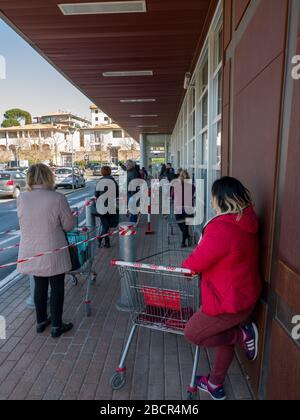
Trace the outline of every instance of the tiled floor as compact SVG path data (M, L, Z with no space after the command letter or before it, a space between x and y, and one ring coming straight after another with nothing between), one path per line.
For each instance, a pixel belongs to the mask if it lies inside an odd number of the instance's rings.
M127 400L132 399L146 399L150 400L173 399L178 400L186 398L186 389L190 380L193 358L193 350L183 337L140 328L135 338L129 354L127 365L128 372L126 385L120 391L112 391L109 381L117 365L130 325L129 314L117 311L116 306L120 292L118 271L109 265L110 260L118 257L118 241L115 236L111 250L101 249L96 257L97 282L93 289L92 305L93 311L91 318L85 318L84 307L85 282L83 278L77 287L68 282L67 286L64 319L73 321L75 325L74 330L57 340L49 338L49 331L38 337L35 332L35 313L26 308L26 299L29 294L29 282L25 278L0 295L0 315L5 316L7 323L7 341L0 341L0 399L99 399ZM162 219L156 218L154 227L157 234L150 236L144 236L145 223L140 224L138 236L138 256L142 258L168 248L166 222ZM228 399L252 399L252 395L239 363L236 359L231 368L225 384ZM212 363L213 352L201 350L200 373L208 373ZM179 239L176 235L172 240L171 248L177 245Z

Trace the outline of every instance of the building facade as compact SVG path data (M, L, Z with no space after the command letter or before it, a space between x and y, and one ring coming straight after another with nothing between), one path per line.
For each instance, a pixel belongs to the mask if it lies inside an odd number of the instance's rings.
M300 51L300 0L203 0L145 1L144 12L137 16L128 12L126 25L120 27L116 14L89 16L79 20L76 29L70 17L62 14L56 1L45 0L47 8L37 8L31 5L21 17L22 0L14 0L15 8L0 0L1 17L28 38L65 74L98 105L140 143L141 166L152 165L155 152L164 150L165 160L171 161L175 167L187 168L193 177L203 179L205 186L205 221L211 217L210 190L214 180L224 174L238 178L251 190L260 222L260 268L263 292L254 314L260 330L260 348L258 361L250 363L239 353L256 397L262 399L300 399L300 342L296 323L300 313L300 112L300 76L299 71ZM90 139L83 142L86 149L100 146L101 135L89 133ZM66 45L70 54L70 61L63 60ZM95 111L93 125L100 121ZM58 21L54 38L51 29ZM70 37L66 40L66 27ZM54 47L58 58L53 57ZM86 61L82 67L81 57Z
M247 361L242 354L239 355L250 378L256 396L263 399L300 399L300 340L295 334L296 317L300 312L300 149L299 132L300 110L300 79L291 76L296 73L293 65L300 53L300 1L276 0L225 0L219 2L204 43L179 115L169 146L169 157L175 165L185 167L198 178L204 179L206 184L206 220L213 216L209 198L212 182L221 175L231 175L241 180L252 192L261 226L261 274L263 285L263 294L255 314L261 332L260 357L254 364Z
M58 165L62 165L66 164L72 154L72 139L68 130L47 124L33 124L7 128L0 128L0 161L5 162L27 160L32 163L41 161ZM73 140L73 146L75 150L80 148L80 136L76 134Z
M129 159L139 160L140 156L140 150L139 143L128 135L122 128L111 120L101 109L94 105L90 106L91 116L91 127L82 128L82 129L86 159L91 160L116 164L120 161L125 161Z

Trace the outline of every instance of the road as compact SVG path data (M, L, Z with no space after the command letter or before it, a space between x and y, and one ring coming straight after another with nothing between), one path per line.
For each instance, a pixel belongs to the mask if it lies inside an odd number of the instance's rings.
M19 228L16 206L16 201L11 199L0 199L0 232L17 229ZM68 202L70 203L71 208L81 208L84 204L85 201L94 196L94 193L96 184L96 180L87 181L86 188L77 190L69 194L69 190L57 190L60 192L67 195ZM18 232L13 234L0 235L0 248L6 248L18 244L20 240L20 236ZM9 263L16 261L18 257L18 248L8 250L0 251L0 266ZM0 288L10 280L15 274L16 266L12 266L4 269L0 269ZM79 225L82 226L85 224L85 212L79 216Z

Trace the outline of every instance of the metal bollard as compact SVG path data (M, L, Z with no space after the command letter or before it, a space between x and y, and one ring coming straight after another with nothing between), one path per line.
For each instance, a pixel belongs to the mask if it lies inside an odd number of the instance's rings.
M35 310L34 296L35 286L35 282L33 276L29 276L30 286L30 295L26 301L26 304L27 308Z
M128 222L124 222L119 225L120 232L119 233L119 250L120 260L127 262L137 262L137 248L136 231L135 229L131 229L134 225ZM117 304L117 309L121 311L130 311L131 307L129 300L129 293L128 286L124 280L125 279L121 279L121 294L119 302Z
M90 229L94 229L96 225L96 218L94 214L93 213L93 205L88 205L90 206L86 206L86 226Z

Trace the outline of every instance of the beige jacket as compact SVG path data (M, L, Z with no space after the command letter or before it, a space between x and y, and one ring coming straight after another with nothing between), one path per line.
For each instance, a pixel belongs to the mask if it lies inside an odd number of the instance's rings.
M70 207L64 195L54 191L47 189L42 186L35 186L32 191L22 193L17 201L17 210L19 219L21 234L21 239L19 251L19 259L23 259L46 251L50 251L67 245L65 232L72 230L75 224L75 219L72 214ZM17 269L20 273L42 277L59 275L71 270L71 265L69 249L40 257L39 257L28 262L19 264Z

